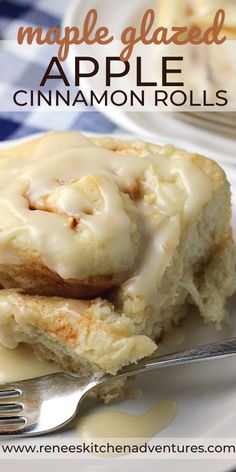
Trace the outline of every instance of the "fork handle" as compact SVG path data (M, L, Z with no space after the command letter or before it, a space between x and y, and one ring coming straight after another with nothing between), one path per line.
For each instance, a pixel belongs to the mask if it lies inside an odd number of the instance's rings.
M116 376L115 378L130 375L134 375L148 371L171 366L187 364L196 362L209 360L229 357L236 354L236 337L219 341L203 345L184 351L161 356L155 355L148 360L144 359L135 364L130 365L121 370ZM108 380L108 376L106 376L101 380ZM110 380L111 376L109 376Z

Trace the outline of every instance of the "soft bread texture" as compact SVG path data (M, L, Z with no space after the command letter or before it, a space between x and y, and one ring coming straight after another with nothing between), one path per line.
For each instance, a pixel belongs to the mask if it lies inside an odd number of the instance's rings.
M212 86L221 89L228 90L228 95L232 102L235 103L235 81L236 67L234 59L234 55L236 35L236 2L233 0L217 0L211 1L195 0L192 2L191 21L199 26L203 29L205 29L213 24L213 19L218 9L223 9L225 13L225 19L223 27L220 34L220 38L226 37L227 41L220 47L218 45L205 48L205 54L206 58L205 70L207 70L209 85L207 85L203 88L209 88ZM224 71L223 74L219 74L219 70Z
M132 317L135 323L139 324L146 333L154 338L159 338L163 332L169 330L173 320L178 321L186 311L187 305L192 304L197 305L202 316L208 321L214 321L219 327L225 315L224 305L226 298L234 293L236 287L235 260L235 244L232 238L230 196L229 187L223 175L211 161L204 160L205 170L214 180L214 197L204 208L192 224L183 230L178 246L169 265L166 270L158 290L159 309L152 317L152 312L143 299L136 297L130 297L123 285L117 292L115 297L116 303L128 316Z
M157 0L157 11L158 25L163 26L168 28L174 26L186 26L188 23L188 17L190 12L188 0L178 0L180 1L172 0Z
M180 225L180 215L184 210L186 190L180 180L176 180L174 176L166 180L158 174L155 165L155 156L164 162L174 166L176 162L184 161L185 168L188 160L201 177L209 180L212 172L216 173L216 184L222 173L213 163L209 164L199 156L191 156L172 147L147 144L140 141L133 141L126 143L103 139L86 139L77 133L71 133L50 133L40 139L5 152L0 160L0 231L2 235L0 242L0 283L5 288L21 288L32 294L85 298L100 294L107 289L122 285L134 271L141 250L142 237L138 223L140 212L136 202L140 200L149 207L150 219L156 226L167 218L174 220L171 216L179 215L175 225ZM111 207L110 213L106 215L107 203L104 199L104 187L100 176L96 175L96 162L100 159L105 160L105 189L109 184L109 203ZM89 158L93 157L92 167L86 172L94 172L79 178L76 173L76 166L81 165L79 156L81 141L86 140L82 152L88 155L82 161L83 167ZM68 191L72 200L78 198L87 201L82 217L73 210L63 209L68 199ZM106 216L100 227L101 231L90 231L91 221ZM66 276L63 264L68 251L69 267L74 265L74 271L68 272L68 260ZM157 200L164 199L166 208L158 210ZM70 175L63 182L62 177L71 165ZM9 172L14 168L14 177L9 183ZM120 167L113 169L116 156ZM195 218L195 214L189 214L188 223ZM53 177L45 184L49 171ZM200 181L207 189L208 183ZM152 160L149 164L148 157L152 155ZM131 178L128 171L132 167ZM186 222L182 221L182 231ZM136 167L142 170L137 174ZM64 154L60 153L64 146ZM86 218L86 226L82 224ZM59 164L63 168L58 170Z
M225 17L224 24L219 35L219 39L226 38L227 40L221 45L216 44L201 46L192 45L180 46L178 51L177 47L172 45L165 46L165 54L170 56L175 55L183 56L184 60L183 65L184 89L188 94L191 89L201 101L203 90L207 91L208 98L214 102L217 90L227 90L228 100L235 104L235 76L236 70L234 58L234 43L231 41L236 39L236 2L233 0L213 0L209 1L205 0L158 0L157 5L157 12L158 24L171 29L174 26L183 26L189 28L196 27L200 28L203 32L212 27L216 12L220 9L224 9L225 13ZM224 71L224 74L219 74L219 70ZM179 79L176 74L176 81ZM190 106L189 111L193 111Z
M224 27L222 30L222 36L226 34L227 39L236 39L236 5L234 0L216 0L212 1L200 0L158 0L157 4L158 20L159 25L167 27L177 26L198 25L202 28L206 28L212 25L216 12L220 9L224 9L225 13L225 18Z
M88 374L100 375L105 372L114 374L124 366L153 353L156 348L156 341L175 324L186 316L191 305L196 305L206 322L214 322L219 328L225 316L225 301L236 290L235 257L235 245L232 236L230 190L224 171L213 161L201 156L170 148L168 155L174 161L179 158L192 163L200 169L209 180L212 190L211 198L199 210L197 214L190 215L188 221L181 219L181 229L178 243L174 250L156 289L157 304L153 307L141 293L134 294L127 289L126 279L115 287L111 285L109 291L92 300L70 300L72 292L77 299L80 292L71 288L70 281L59 280L53 272L47 270L38 260L36 255L32 254L32 272L29 265L0 264L0 281L5 289L0 292L0 342L7 346L14 348L18 342L24 342L34 346L35 350L47 358L55 360L65 369ZM139 160L150 154L162 155L166 148L162 146L142 142L138 140L125 142L109 138L93 138L93 143L98 146L124 156L136 156ZM176 181L167 186L168 182L155 183L151 175L150 187L154 192L147 197L152 201L156 185L161 185L170 196L170 207L176 212L182 203L180 182ZM40 144L40 138L7 151L8 159L30 158ZM118 380L109 389L97 391L97 395L109 402L124 390L124 381ZM128 195L131 201L137 198L135 192ZM19 248L22 241L16 239ZM6 156L6 150L0 154ZM48 293L58 296L48 296Z
M78 301L53 297L30 296L15 290L1 290L0 295L0 310L1 314L0 323L0 337L7 347L13 348L20 342L29 342L50 352L50 357L54 357L65 369L78 371L82 374L101 374L105 372L114 374L124 366L153 353L156 347L154 343L148 337L136 333L132 320L115 312L114 307L105 300L97 299L90 301ZM9 336L8 334L9 326L13 327Z
M39 214L42 219L41 226L47 228L47 224L56 215L62 218L60 226L56 234L56 238L66 224L71 233L71 239L68 244L74 241L74 233L80 238L74 252L74 257L77 261L77 273L75 277L63 276L46 265L32 235L31 224L25 224L24 218L17 212L14 204L10 204L7 195L3 194L0 204L0 232L10 234L6 246L6 251L2 251L0 266L0 282L5 287L20 287L34 294L69 296L76 298L92 296L114 286L118 285L127 278L128 271L132 268L139 248L140 236L137 229L137 210L128 193L133 191L132 187L125 193L120 191L118 196L120 207L119 211L123 213L130 228L129 241L121 246L121 250L117 254L108 251L109 239L109 232L100 240L94 238L88 228L80 231L80 217L68 214L57 206L58 202L67 198L65 185L59 181L55 190L38 198L36 202L32 201L29 194L28 174L24 184L24 172L27 172L27 164L34 164L34 173L40 172L42 161L54 156L54 142L59 155L62 148L66 149L67 156L61 155L66 168L69 157L77 164L76 159L78 151L78 140L81 141L81 134L72 132L68 134L58 133L50 133L42 138L1 153L0 167L1 177L0 187L2 188L9 179L9 168L16 168L16 161L19 162L19 172L22 165L21 182L21 188L16 197L18 201L24 197L24 206L28 206L28 212ZM89 218L95 208L96 213L103 212L104 202L101 185L96 175L87 175L82 179L72 178L68 183L68 190L81 197L89 204L85 211ZM60 238L53 246L60 248ZM12 188L20 184L13 179ZM66 251L65 247L60 249L62 254ZM6 189L11 192L11 185ZM45 237L41 244L45 245ZM6 253L6 263L3 257ZM115 192L119 191L116 187Z
M225 33L228 39L236 39L236 5L234 0L215 0L212 2L207 2L204 0L194 0L191 5L192 21L196 24L207 27L207 26L212 24L216 13L220 9L224 9L225 13L225 18L224 27L222 31L223 36Z

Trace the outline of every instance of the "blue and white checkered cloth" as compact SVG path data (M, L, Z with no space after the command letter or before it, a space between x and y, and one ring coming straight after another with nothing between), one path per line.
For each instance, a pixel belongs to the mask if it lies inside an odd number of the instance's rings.
M74 129L84 131L102 133L110 133L119 131L119 128L100 113L96 111L92 111L72 112L68 111L46 112L38 109L28 112L0 112L0 140L11 139L15 139L27 135L51 129L63 130ZM6 40L16 39L19 26L40 26L47 28L54 26L60 26L61 20L69 4L69 0L0 0L0 35L1 39ZM2 62L0 73L0 91L10 87L25 88L26 77L31 77L32 71L36 70L39 77L43 77L48 65L47 58L43 62L43 57L38 58L29 55L11 58L7 54L5 60L2 56L1 62ZM13 58L15 66L13 75L8 69L8 64Z

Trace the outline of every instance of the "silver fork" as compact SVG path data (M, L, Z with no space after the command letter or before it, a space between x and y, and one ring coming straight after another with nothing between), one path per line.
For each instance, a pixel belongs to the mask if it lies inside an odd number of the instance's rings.
M57 430L70 422L74 417L81 402L87 393L96 387L108 383L115 379L141 373L160 368L231 356L236 354L236 337L231 339L220 341L204 345L185 351L162 356L155 355L148 359L142 360L121 370L116 376L106 375L99 378L83 377L66 373L53 374L29 380L6 384L0 388L0 436L16 436L20 437L45 434Z

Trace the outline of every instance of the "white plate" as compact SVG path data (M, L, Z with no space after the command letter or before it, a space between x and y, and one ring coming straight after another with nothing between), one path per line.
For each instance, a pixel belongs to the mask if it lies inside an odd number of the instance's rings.
M137 414L144 411L160 400L168 397L177 401L178 407L175 419L166 429L159 433L159 437L236 437L236 359L231 359L202 363L189 366L184 366L161 370L154 374L146 374L138 378L136 382L143 389L143 397L134 400L126 399L115 404L114 409ZM200 319L191 317L183 323L186 334L186 338L180 349L184 349L199 344L236 335L236 297L228 304L232 320L232 325L223 327L222 331L216 332L213 326L204 326ZM189 461L167 461L161 461L162 472L182 472L189 470ZM223 161L219 163L224 167L232 186L232 198L235 205L236 202L236 167L226 165ZM208 471L211 461L196 461L191 464L191 471ZM108 466L108 462L93 459L91 470L104 471L104 466ZM214 472L230 470L226 460L214 467ZM75 435L75 431L70 427L65 431L58 433L58 437L70 437ZM0 143L0 149L25 141L26 139ZM233 209L234 227L236 231L236 205ZM108 407L97 405L96 410L103 410ZM120 139L127 139L126 135L120 135ZM86 461L86 471L90 462ZM129 461L129 468L133 463ZM119 470L115 468L111 470Z
M107 117L121 127L126 131L156 140L161 143L167 143L175 141L178 146L190 150L194 149L195 152L203 153L204 148L208 147L208 155L216 158L223 156L226 160L235 159L235 140L203 130L175 119L170 112L131 112L123 111L122 107L117 109L106 107L102 111ZM125 26L137 24L137 18L141 18L144 11L148 8L156 9L157 0L138 0L127 2L127 0L119 0L117 10L115 1L107 0L93 0L92 5L82 0L72 0L72 1L63 20L63 25L81 27L84 17L90 8L97 8L99 15L99 24L109 25L111 31L117 39L119 34ZM80 46L71 46L71 62L69 59L69 70L74 78L74 56L92 56L102 63L102 49L92 47L82 43ZM93 89L94 85L91 78L83 78L82 87L86 97L86 91ZM98 90L104 86L104 83L99 83L105 79L101 74L96 77ZM119 54L114 43L114 56Z

